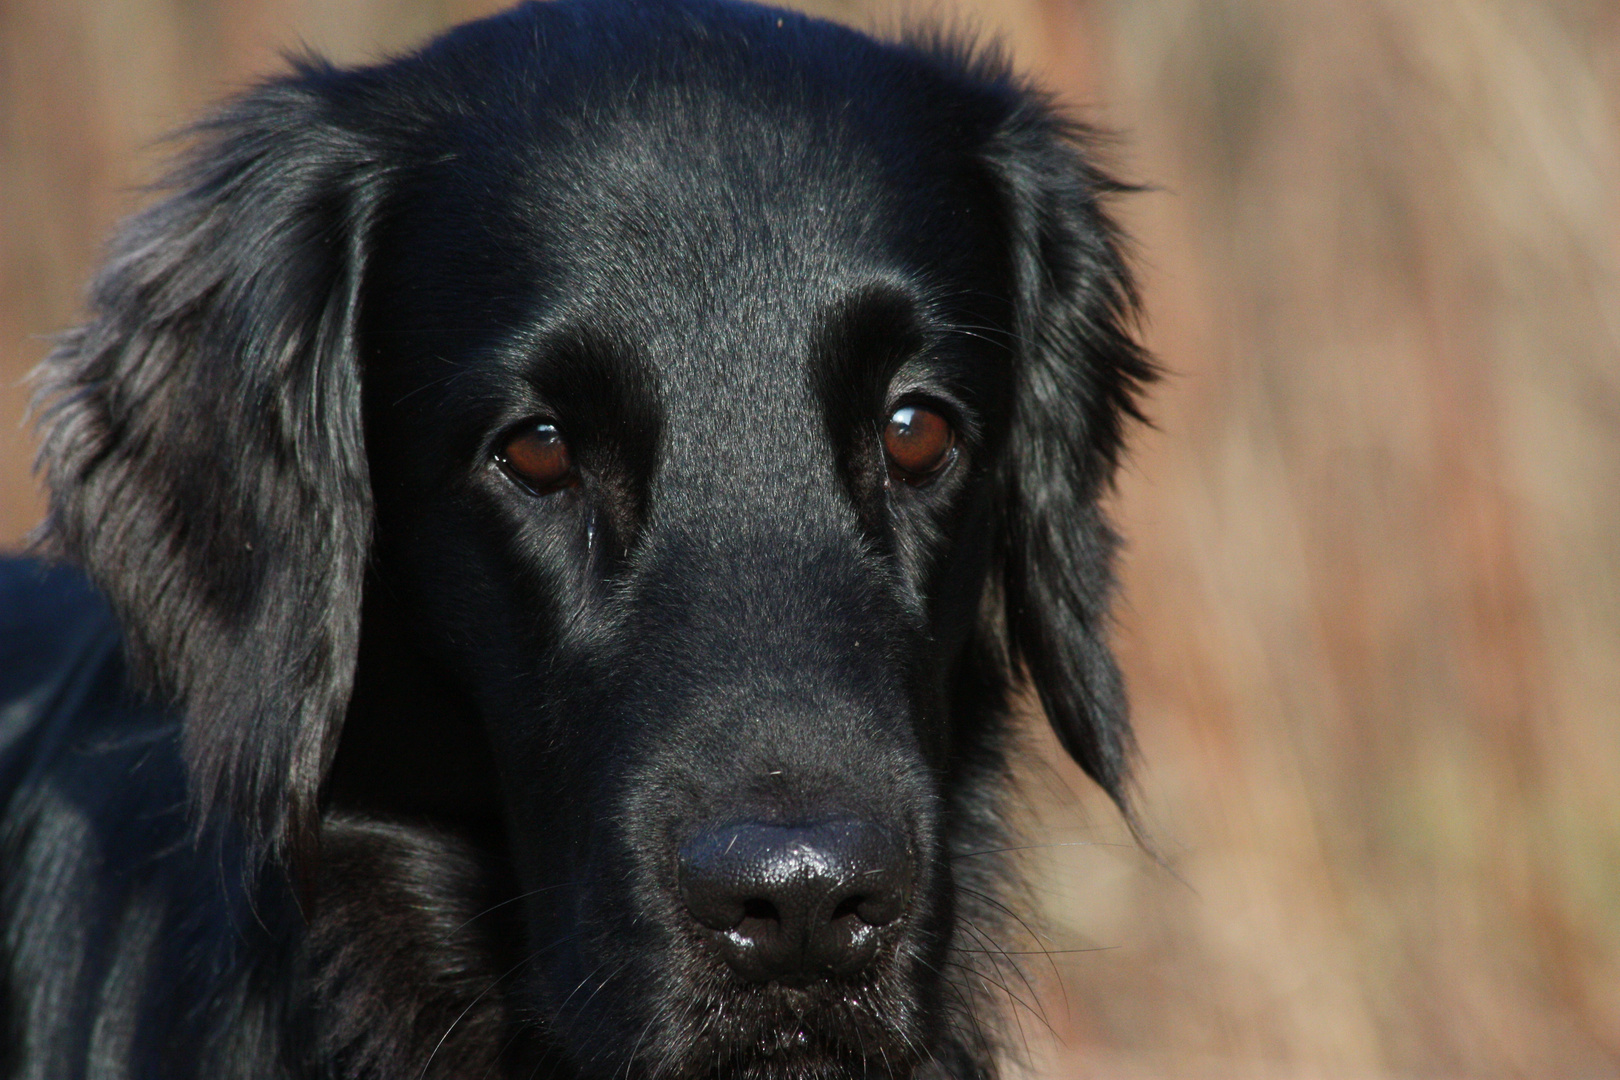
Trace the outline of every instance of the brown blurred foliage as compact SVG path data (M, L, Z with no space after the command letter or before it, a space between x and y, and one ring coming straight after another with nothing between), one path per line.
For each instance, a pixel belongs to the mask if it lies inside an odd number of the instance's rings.
M1620 1077L1620 7L1606 0L965 0L931 13L1005 38L1019 61L1087 118L1122 133L1115 166L1153 188L1119 207L1137 241L1149 315L1144 331L1169 372L1114 502L1129 541L1119 635L1145 749L1141 793L1164 863L1129 845L1116 817L1073 770L1050 755L1027 790L1046 955L986 958L985 975L1007 987L1037 1075L1115 1077ZM100 242L161 158L144 148L208 101L277 66L276 50L305 43L344 60L374 57L498 5L474 0L3 0L0 28L0 543L17 544L39 516L20 381L74 311ZM802 5L865 27L888 28L931 11L880 0Z

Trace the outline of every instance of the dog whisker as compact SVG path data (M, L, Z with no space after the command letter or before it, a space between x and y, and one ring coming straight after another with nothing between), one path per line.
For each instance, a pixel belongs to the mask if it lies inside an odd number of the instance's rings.
M952 860L1024 851L1081 847L1097 847L1120 848L1131 850L1139 850L1138 845L1110 842L1059 842L1059 843L1025 844L965 852L954 853L950 856Z
M573 882L563 882L550 884L526 891L493 904L480 911L455 928L458 933L480 919L508 905L546 893L560 889L573 887L577 884Z
M492 991L502 982L522 967L531 962L541 951L537 951L522 959L487 984L484 990L474 997L449 1025L430 1051L419 1074L419 1080L426 1075L438 1053L460 1022Z
M1033 1002L1039 1002L1038 992L1028 978L1022 967L994 939L989 933L979 927L970 919L964 918L960 924L962 928L987 947L977 952L988 957L998 975L1004 978L1001 960L1006 960L1008 966L1023 984Z
M1050 963L1051 952L1042 942L1043 935L1038 932L1013 910L989 894L959 884L960 890L990 905L1018 923L1028 937L1037 947L1039 952L1047 957ZM1061 977L1053 963L1052 966L1053 976L1061 982Z

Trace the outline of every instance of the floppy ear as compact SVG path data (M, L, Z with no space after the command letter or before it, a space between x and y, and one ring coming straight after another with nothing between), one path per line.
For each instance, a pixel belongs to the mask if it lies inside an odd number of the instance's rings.
M1072 758L1131 816L1125 787L1133 744L1122 681L1108 644L1116 536L1098 503L1116 471L1126 418L1140 418L1135 398L1154 374L1153 364L1129 332L1137 300L1118 231L1098 200L1126 189L1087 161L1085 129L1058 119L1047 102L1027 96L1001 128L991 155L1008 202L1021 348L1007 461L1003 594L1010 660L1032 683L1059 739Z
M184 708L183 745L203 823L218 811L233 814L253 842L295 855L315 841L317 789L335 746L351 688L371 512L361 424L355 325L367 219L376 183L361 147L336 124L330 92L342 76L307 64L296 75L256 89L197 130L198 146L169 179L169 197L125 223L90 294L90 321L65 336L41 368L41 461L52 493L45 535L86 568L119 611L137 673Z

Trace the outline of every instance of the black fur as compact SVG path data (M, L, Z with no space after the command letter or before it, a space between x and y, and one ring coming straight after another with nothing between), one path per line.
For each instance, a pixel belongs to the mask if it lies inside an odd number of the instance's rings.
M797 14L705 0L562 2L462 26L413 56L355 71L304 61L203 124L165 199L127 223L91 293L91 317L45 363L41 415L52 541L82 572L13 561L0 570L0 1064L14 1077L880 1077L989 1075L997 1048L973 959L998 921L997 795L1005 787L1008 698L1028 681L1069 752L1124 807L1130 745L1123 690L1106 642L1114 537L1099 507L1150 363L1127 332L1136 299L1102 200L1119 189L1089 160L1088 136L992 59L937 41L887 45ZM920 854L911 904L869 970L800 987L743 982L709 950L676 895L675 851L707 822L818 820L832 813L884 823ZM955 424L959 457L930 485L890 479L881 434L892 409L920 401ZM566 434L579 485L536 497L493 464L505 432L539 416Z

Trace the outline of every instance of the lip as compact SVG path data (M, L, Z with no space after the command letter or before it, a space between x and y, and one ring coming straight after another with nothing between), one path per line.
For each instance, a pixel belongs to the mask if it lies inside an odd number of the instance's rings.
M661 1017L622 1024L629 1036L616 1061L605 1046L574 1043L573 1054L588 1069L594 1059L606 1075L638 1075L661 1080L721 1080L837 1080L844 1077L903 1078L914 1074L922 1062L915 1048L923 1044L923 1030L913 1030L903 1018L917 1018L921 1012L914 1001L896 1007L886 986L827 981L805 988L775 983L759 986L728 977L706 979L680 996L685 1008L660 1009ZM601 1029L596 1018L576 1017L577 1031L596 1040Z

